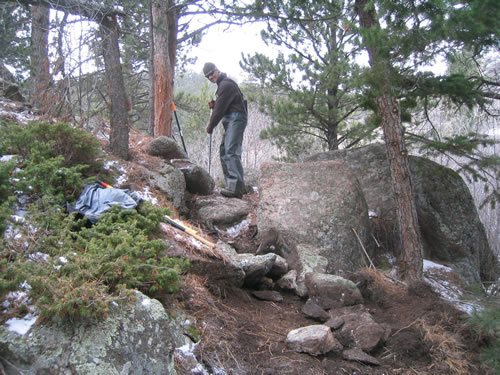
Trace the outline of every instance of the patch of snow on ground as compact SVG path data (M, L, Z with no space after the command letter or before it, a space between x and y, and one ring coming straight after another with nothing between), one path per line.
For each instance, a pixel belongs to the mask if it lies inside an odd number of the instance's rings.
M1 105L9 108L4 109L0 108L0 116L11 116L16 118L17 122L25 124L31 121L36 119L36 117L26 111L20 112L17 110L15 105L11 103L0 101L0 105Z
M44 253L38 252L36 252L36 253L28 255L28 259L32 260L36 262L42 262L47 263L50 257L49 255Z
M424 271L424 279L432 288L439 295L458 309L468 314L471 314L475 311L481 309L480 304L473 301L468 301L464 299L464 291L458 286L448 280L447 273L451 273L454 271L449 267L434 263L424 259L423 269Z
M19 286L19 290L9 292L6 296L2 304L5 309L14 308L19 305L25 303L29 303L30 299L28 298L28 294L32 287L24 280Z
M37 315L28 314L23 318L12 318L6 321L6 325L8 326L8 331L12 331L18 333L19 335L23 335L26 334L36 321L37 319Z
M176 349L176 356L182 358L182 362L184 366L189 368L191 374L202 375L208 375L209 373L198 361L195 356L193 352L197 345L190 342Z
M158 201L157 198L155 198L149 190L149 187L146 187L143 192L137 192L140 198L145 199L143 200L149 201L152 205L156 205Z
M247 229L250 223L251 222L247 219L244 220L238 224L224 231L228 234L228 235L234 238L240 234L242 230Z
M453 270L449 267L439 264L433 262L425 259L423 261L423 268L424 272L431 270L429 269L437 268L443 270L447 272L453 272Z
M4 155L0 157L0 162L6 162L14 158L17 155Z
M105 162L104 167L104 168L108 170L114 169L121 173L121 175L116 179L115 184L119 186L127 181L127 172L124 166L121 165L118 161L114 160L112 160Z
M125 173L124 175L120 175L116 180L116 184L118 185L122 185L123 184L127 181L127 177Z

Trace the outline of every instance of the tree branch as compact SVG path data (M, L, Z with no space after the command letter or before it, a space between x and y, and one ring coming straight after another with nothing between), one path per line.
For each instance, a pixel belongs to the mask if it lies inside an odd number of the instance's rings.
M55 10L65 11L71 14L83 16L91 20L101 23L104 18L110 16L125 16L125 13L116 9L103 6L96 2L91 0L86 1L72 0L16 0L17 3L27 6L32 5L40 5L48 7ZM0 4L14 2L10 0L0 0Z

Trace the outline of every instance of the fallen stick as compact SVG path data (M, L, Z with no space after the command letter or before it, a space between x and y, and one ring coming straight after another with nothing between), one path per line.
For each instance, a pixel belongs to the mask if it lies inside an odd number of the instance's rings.
M361 240L358 235L355 229L356 228L352 228L352 230L357 238L363 250L365 255L368 259L370 263L370 267L374 268L374 269L376 268L373 263L361 241Z

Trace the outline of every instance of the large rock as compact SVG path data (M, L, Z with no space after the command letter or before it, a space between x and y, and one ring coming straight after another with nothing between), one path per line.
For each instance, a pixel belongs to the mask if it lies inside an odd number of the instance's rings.
M259 284L263 277L269 273L273 266L278 255L271 253L265 255L241 254L236 254L234 257L243 269L245 273L245 285L249 287L255 287Z
M341 161L326 161L322 162L289 164L285 163L266 163L261 166L261 176L259 182L260 199L258 209L258 229L260 233L273 228L280 232L284 238L299 247L304 244L317 249L318 255L324 257L328 263L326 272L333 273L339 269L354 271L361 267L363 256L361 247L351 229L355 228L363 243L368 243L369 229L369 221L367 207L363 194L357 179L345 163Z
M183 173L179 170L163 161L158 171L147 171L153 186L164 194L178 211L182 214L186 214L188 211L185 200L186 182Z
M376 322L375 321L369 312L360 310L356 311L351 309L330 310L331 318L342 319L344 323L341 328L339 337L343 339L342 344L347 347L356 348L360 349L367 353L371 352L382 345L387 339L390 332L389 328Z
M183 149L179 146L175 140L169 137L165 136L160 136L155 138L147 145L146 150L147 153L152 156L156 156L166 160L177 159L188 159L187 155Z
M486 235L470 193L462 178L455 172L427 159L410 156L409 161L420 229L423 239L425 257L431 259L447 263L455 268L463 280L468 283L476 283L482 279L493 280L498 277L497 263L488 243ZM395 201L393 197L390 172L383 144L374 144L352 150L343 150L331 151L315 155L307 160L318 162L328 160L345 161L358 179L365 196L369 211L377 215L372 221L379 240L390 239L384 243L384 247L396 251L399 241Z
M182 159L173 159L175 160L170 160L170 164L175 167L179 169L184 175L186 182L186 188L189 193L194 194L205 195L209 195L214 192L215 182L208 172L203 168L197 165L192 163L188 160Z
M215 196L200 196L191 201L191 217L208 226L214 225L224 227L229 227L240 222L250 213L251 207L247 201L240 199L227 198L222 196L217 195Z
M137 291L135 304L115 306L112 310L109 317L93 324L87 322L57 323L34 325L29 333L23 336L2 327L0 331L0 357L6 374L24 374L28 375L45 374L113 375L175 374L173 358L175 348L185 344L182 326L185 319L180 311L175 314L168 314L159 301L150 299Z
M308 273L305 278L305 283L308 290L309 297L321 307L326 310L336 307L350 306L363 303L363 299L359 290L353 282L338 276L320 273Z
M296 294L302 297L308 297L308 290L305 283L306 274L313 272L326 273L328 265L328 259L325 257L320 255L320 249L304 244L300 244L296 246L296 256L290 257L290 267L298 271L296 279Z

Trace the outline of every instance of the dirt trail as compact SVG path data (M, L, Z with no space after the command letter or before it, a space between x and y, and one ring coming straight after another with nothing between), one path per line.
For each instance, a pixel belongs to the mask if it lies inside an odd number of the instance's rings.
M434 375L457 374L492 374L480 366L478 351L478 339L462 322L463 314L434 294L426 284L418 283L407 289L391 284L379 274L370 271L361 275L369 281L364 292L365 300L364 306L379 324L387 324L391 330L391 335L384 345L371 354L380 361L381 366L370 366L344 360L341 354L331 353L316 357L303 353L297 353L286 348L285 341L288 332L297 328L318 323L304 316L300 311L306 301L295 295L283 293L283 302L262 301L252 296L251 290L210 285L200 276L186 275L184 292L179 300L189 315L195 316L201 335L201 341L195 352L199 360L216 374L218 369L224 369L227 374L279 374L316 375L320 374L379 375L430 374Z

